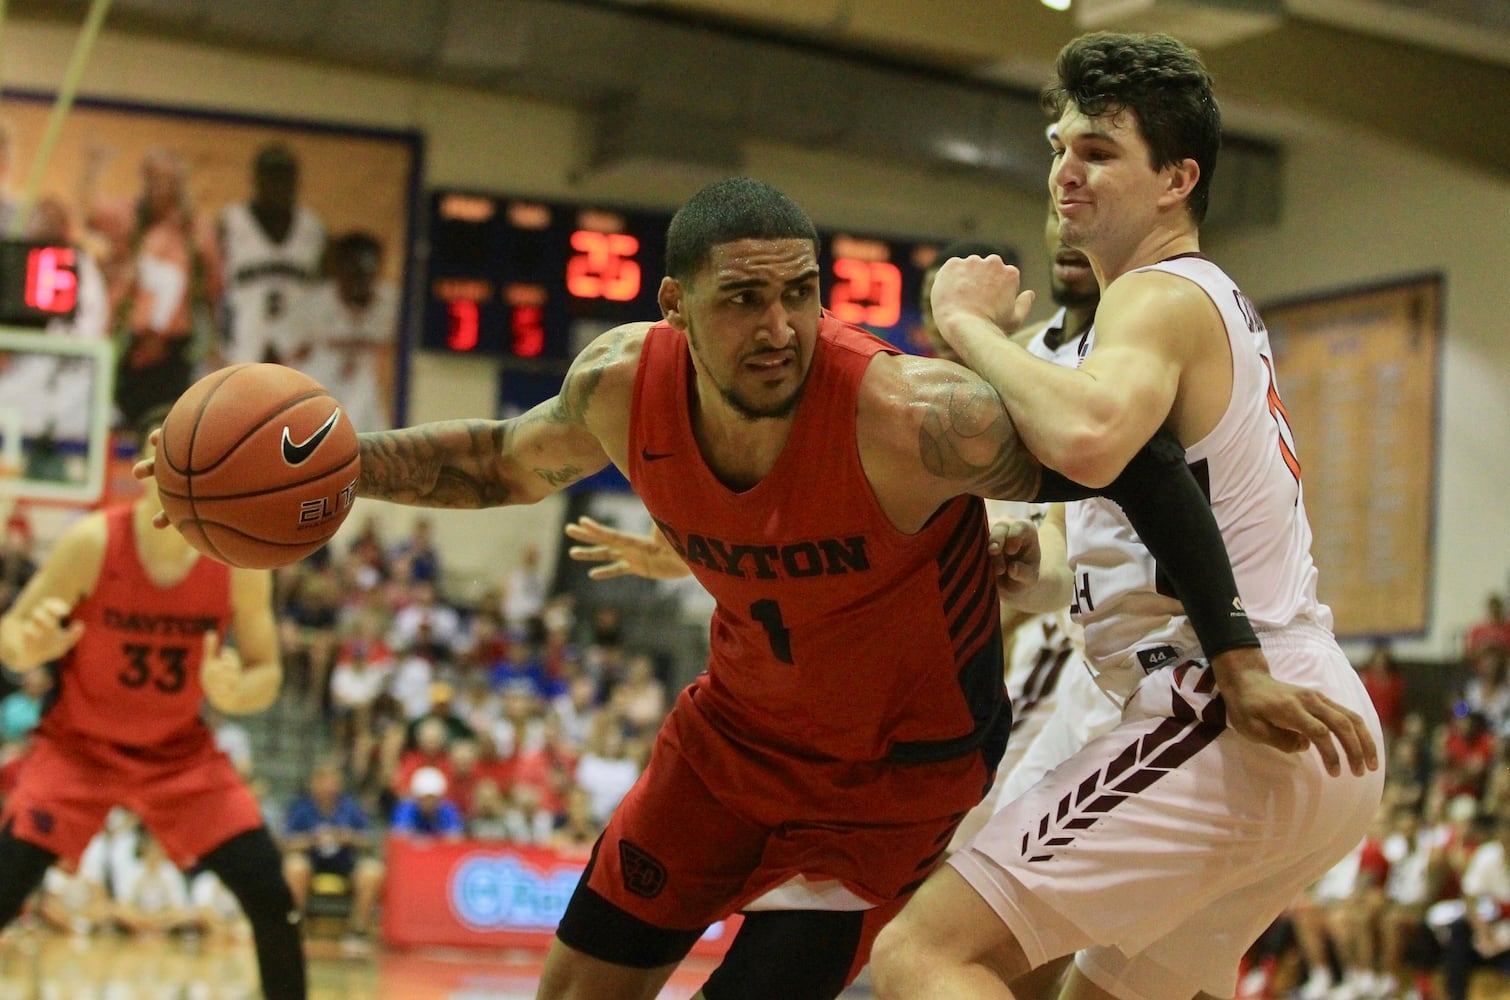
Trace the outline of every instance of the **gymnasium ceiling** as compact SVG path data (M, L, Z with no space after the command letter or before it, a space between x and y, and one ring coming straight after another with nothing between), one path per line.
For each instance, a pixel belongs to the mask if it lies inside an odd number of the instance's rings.
M989 171L1036 190L1043 179L1042 117L1034 97L1062 43L1085 29L1169 30L1199 48L1217 80L1237 154L1228 162L1249 161L1253 180L1277 176L1278 151L1296 134L1324 135L1328 122L1345 122L1490 174L1510 178L1510 0L1074 0L1070 12L1055 12L1036 0L115 0L106 29L175 37L331 61L543 98L602 113L591 158L599 167L630 158L682 158L722 169L736 166L740 142L755 138L904 159L941 170ZM11 16L83 20L87 0L10 0ZM1235 219L1267 217L1269 205L1227 206Z

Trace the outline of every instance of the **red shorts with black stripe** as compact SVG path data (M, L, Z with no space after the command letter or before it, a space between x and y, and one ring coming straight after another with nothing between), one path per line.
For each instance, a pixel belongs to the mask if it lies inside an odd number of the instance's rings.
M697 930L725 917L801 874L811 880L837 880L871 906L851 975L865 963L872 938L938 863L960 818L991 778L980 753L940 764L876 767L876 785L890 790L900 769L922 789L940 783L955 788L961 803L940 816L913 800L921 815L912 823L891 814L879 818L850 808L861 789L834 787L823 765L813 762L805 770L804 790L782 801L750 792L764 784L747 756L726 751L723 769L711 767L706 755L712 743L701 741L695 754L687 744L687 717L670 720L656 742L649 765L613 815L599 845L587 886L616 906L653 926L673 930ZM711 771L726 775L716 792L701 775ZM892 801L883 811L888 813L906 804ZM744 767L744 781L732 776Z
M6 800L0 822L10 827L12 835L75 863L113 806L121 806L136 814L179 866L187 867L232 837L263 825L256 799L205 728L170 746L145 750L104 743L74 734L55 735L38 731L21 767L17 787Z

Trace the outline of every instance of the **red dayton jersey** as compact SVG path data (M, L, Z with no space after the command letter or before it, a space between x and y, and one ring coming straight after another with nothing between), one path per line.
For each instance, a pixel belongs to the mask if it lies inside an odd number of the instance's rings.
M661 323L648 332L637 377L630 431L629 478L667 539L718 602L711 626L710 666L691 691L690 706L720 733L761 754L814 761L919 763L959 758L977 749L1003 709L1003 663L995 587L987 559L987 530L982 501L970 496L951 500L914 536L897 531L881 508L860 463L855 415L862 376L876 353L893 349L869 334L825 315L794 427L780 457L759 485L739 493L723 485L704 462L690 424L691 361L683 336ZM682 722L675 730L695 769L705 767Z
M196 733L203 696L200 677L204 632L214 629L224 637L230 606L230 569L206 556L198 559L184 579L173 587L160 587L149 578L138 557L130 505L106 510L107 548L96 587L71 611L70 618L86 625L80 640L64 659L60 674L60 693L41 723L41 732L55 738L77 733L102 742L134 747L162 746Z

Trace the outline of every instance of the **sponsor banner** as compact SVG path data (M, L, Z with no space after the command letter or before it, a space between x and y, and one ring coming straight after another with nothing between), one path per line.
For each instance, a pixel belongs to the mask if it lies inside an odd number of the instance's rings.
M584 853L563 854L551 849L477 842L433 842L389 837L386 847L387 877L385 881L381 931L385 944L395 947L445 946L547 949L588 859ZM693 949L693 954L716 957L725 953L741 918L736 917L712 926Z

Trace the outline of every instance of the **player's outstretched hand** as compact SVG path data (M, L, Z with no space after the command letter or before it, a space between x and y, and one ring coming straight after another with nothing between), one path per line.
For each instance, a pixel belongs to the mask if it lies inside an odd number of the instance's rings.
M621 531L602 524L587 516L582 516L575 522L564 525L564 532L571 539L585 544L571 546L567 553L572 560L601 563L588 571L589 578L603 580L629 575L652 579L676 579L690 573L687 567L659 534L641 535Z
M239 696L241 679L243 674L242 663L239 653L233 648L220 646L219 634L213 629L205 632L203 638L203 654L200 669L201 685L212 705L223 710L232 710Z
M1038 583L1041 557L1037 525L1029 519L1012 519L992 522L988 550L1000 597L1009 603Z
M1379 766L1378 749L1362 717L1318 691L1273 679L1261 650L1253 646L1226 651L1211 660L1226 707L1228 724L1245 737L1292 753L1315 747L1331 776L1341 775L1339 744L1353 774L1360 775Z
M20 621L8 644L9 649L7 665L17 670L30 670L52 661L64 655L76 644L83 633L85 626L79 621L66 621L72 606L65 600L55 597L48 597L41 600L24 619Z

